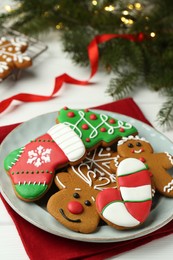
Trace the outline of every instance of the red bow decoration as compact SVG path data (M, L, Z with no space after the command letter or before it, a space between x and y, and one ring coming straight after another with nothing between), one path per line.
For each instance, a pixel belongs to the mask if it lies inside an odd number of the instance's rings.
M72 77L65 73L55 78L55 83L53 91L49 96L38 95L26 93L20 93L6 99L0 102L0 114L4 111L9 107L13 100L15 100L25 102L37 102L50 100L60 89L62 87L63 83L67 83L79 85L88 85L91 78L94 76L98 69L99 55L98 45L100 44L108 41L115 38L120 38L131 41L136 42L140 42L144 40L144 33L140 33L136 35L128 34L108 34L98 35L89 43L88 48L88 55L90 63L90 66L91 70L89 79L85 81L78 80Z

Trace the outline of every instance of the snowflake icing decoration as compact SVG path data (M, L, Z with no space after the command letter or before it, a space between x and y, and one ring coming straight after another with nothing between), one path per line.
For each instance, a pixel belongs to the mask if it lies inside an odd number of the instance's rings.
M28 157L29 157L27 161L28 164L32 164L37 167L38 167L45 163L49 163L50 161L50 154L52 149L46 148L46 149L42 146L41 145L39 146L34 150L32 150L28 151Z

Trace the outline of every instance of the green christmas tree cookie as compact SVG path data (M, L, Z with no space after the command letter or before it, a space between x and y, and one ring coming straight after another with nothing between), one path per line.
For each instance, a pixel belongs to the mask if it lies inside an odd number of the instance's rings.
M99 145L106 147L114 143L123 137L126 137L130 135L137 135L137 129L129 123L111 117L103 113L99 114L91 111L87 109L81 110L76 110L65 107L60 110L57 118L57 122L61 123L65 123L65 124L70 126L79 136L82 140L87 150L91 150Z

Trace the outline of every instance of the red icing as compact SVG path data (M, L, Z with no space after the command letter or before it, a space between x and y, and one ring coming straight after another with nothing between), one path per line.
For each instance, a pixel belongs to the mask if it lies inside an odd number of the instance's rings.
M113 201L117 201L116 200L120 201L122 200L121 195L119 190L112 188L108 188L104 190L100 192L99 192L96 198L96 206L98 211L101 212L102 212L103 208L108 204Z
M119 130L120 132L124 132L125 131L124 128L119 128Z
M106 132L108 130L104 127L103 127L99 130L102 132Z
M53 140L52 139L49 134L45 134L34 141L26 145L24 150L20 157L19 158L10 170L9 172L12 180L14 184L23 183L27 182L27 183L31 182L32 183L36 182L37 183L41 183L50 184L54 175L54 171L62 165L63 165L67 164L68 160L68 159L64 153L61 149L55 142L50 142ZM27 162L29 158L28 152L32 151L32 149L35 153L35 157L40 161L41 161L41 165L37 167L33 164L37 160L33 160L32 164L28 163ZM41 155L39 153L38 147L41 147L39 146L43 147L41 151L45 157L46 155L46 149L51 149L50 153L46 156L48 156L50 160L50 162L47 162L41 159Z
M139 160L144 163L146 162L146 159L144 157L140 157Z
M85 138L86 142L90 142L90 138L86 138L86 140Z
M125 202L125 204L126 208L131 215L141 223L143 223L146 219L148 216L149 215L152 203L152 201L150 200L143 202Z
M75 214L81 214L82 213L84 209L82 204L80 202L76 201L70 201L67 206L68 209L70 213Z
M114 124L116 122L115 119L111 118L109 121L110 124Z
M82 127L82 129L86 130L90 128L89 127L87 124L83 124Z
M68 110L68 107L66 106L65 105L64 110Z
M74 117L75 115L75 113L71 111L67 113L67 116L70 117Z
M89 112L89 109L84 109L85 112Z
M141 170L143 171L136 172L132 174L119 177L118 178L118 183L120 187L137 187L139 186L151 184L150 173L148 170Z
M91 114L90 117L91 120L96 120L97 118L98 117L94 114Z

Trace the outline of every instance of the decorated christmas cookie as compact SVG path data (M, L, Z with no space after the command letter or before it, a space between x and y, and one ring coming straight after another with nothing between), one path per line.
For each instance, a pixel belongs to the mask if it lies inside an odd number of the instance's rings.
M68 168L68 172L61 172L56 174L55 178L55 182L60 191L51 196L48 202L47 207L50 214L59 222L69 229L77 232L84 233L90 233L95 231L99 223L100 219L99 215L96 210L95 203L96 196L102 189L113 186L109 178L103 177L97 178L95 173L91 170L89 166L81 163L79 166L73 166Z
M144 163L137 159L133 158L128 158L119 163L117 170L117 181L118 189L111 188L103 190L97 195L96 200L96 207L98 212L101 217L107 224L112 226L118 229L127 229L134 228L142 224L147 218L150 212L152 201L151 174Z
M95 149L93 150L95 151L88 152L84 161L85 164L89 165L89 166L97 175L97 177L101 177L105 176L109 178L112 182L116 182L116 178L115 174L113 174L110 167L110 163L111 161L116 159L117 153L112 150L111 147L105 147L107 148L99 147Z
M0 40L0 79L2 79L9 75L13 69L18 68L25 68L31 66L32 64L31 58L25 53L25 49L26 50L28 46L26 41L23 39L18 37L14 38L7 39L6 37L1 37Z
M16 195L23 200L28 201L33 201L38 199L44 195L48 190L52 183L54 176L55 170L66 165L70 164L74 165L79 163L85 156L85 147L81 140L69 126L62 124L57 124L48 130L48 132L32 141L25 146L16 150L12 152L5 158L4 165L5 169L9 175L11 179Z
M81 110L76 110L65 107L60 110L57 118L57 122L64 123L72 128L79 136L82 140L86 147L87 151L93 150L95 148L100 145L104 147L109 146L114 143L122 137L132 135L137 135L137 129L130 124L113 118L103 113L99 114L88 110L89 109Z
M117 159L111 162L111 167L114 171L117 166L118 166L119 162L125 159L130 157L136 158L145 163L152 174L153 176L153 180L156 190L163 195L169 197L173 197L173 178L169 172L167 171L173 167L173 156L166 152L156 153L153 150L153 148L150 143L143 138L141 138L138 136L130 136L126 138L122 138L118 143L117 149L118 153Z

